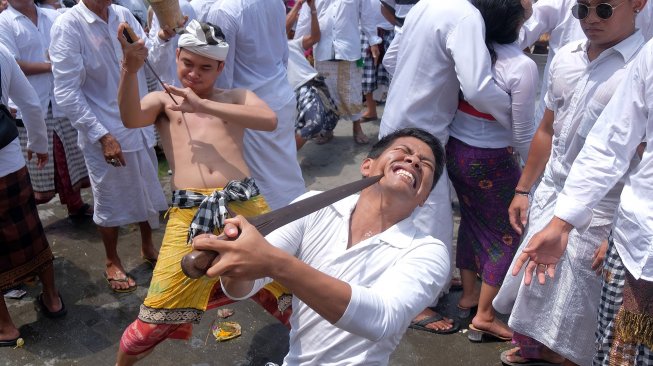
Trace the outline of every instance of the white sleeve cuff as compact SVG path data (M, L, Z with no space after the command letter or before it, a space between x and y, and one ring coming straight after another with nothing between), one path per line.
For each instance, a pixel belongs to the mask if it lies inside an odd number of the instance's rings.
M589 208L579 201L573 198L566 196L564 193L559 195L554 211L554 215L572 225L581 234L586 231L592 221L593 213L592 209Z
M349 332L368 339L372 341L376 341L380 340L383 334L379 334L377 326L370 326L370 321L371 317L366 316L360 312L366 312L373 309L380 310L381 308L378 298L369 294L366 297L365 293L367 289L362 286L351 285L351 298L346 310L342 316L334 325L339 328Z
M220 280L221 287L225 295L231 299L237 301L246 299L251 297L267 284L273 281L268 278L261 278L263 279L258 279L254 281L252 288L246 295L239 297L231 296L223 284Z

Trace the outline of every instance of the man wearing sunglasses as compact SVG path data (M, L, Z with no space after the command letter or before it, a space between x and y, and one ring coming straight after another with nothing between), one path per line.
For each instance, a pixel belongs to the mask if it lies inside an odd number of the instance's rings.
M540 94L540 101L536 110L535 121L541 120L545 107L544 99L549 83L549 67L553 58L560 48L573 41L585 38L579 23L572 13L571 8L578 2L574 0L539 0L533 4L533 15L524 23L520 35L519 44L521 48L527 48L534 44L545 33L549 34L548 55L541 83ZM636 17L636 26L647 41L653 37L653 3L647 3Z
M546 109L532 143L527 162L516 189L516 193L509 210L511 223L518 233L526 231L514 261L512 274L507 275L493 305L500 313L511 313L508 325L515 331L513 339L519 346L502 354L502 360L509 365L538 360L569 365L590 365L597 348L592 336L597 328L597 314L601 288L601 277L594 272L600 267L602 243L606 242L618 204L623 181L615 184L591 211L592 219L588 229L582 233L575 231L569 234L569 250L555 268L555 273L550 286L529 286L533 267L520 272L519 258L527 255L522 252L533 236L550 221L571 167L586 141L589 132L628 70L630 64L646 41L635 26L635 18L646 4L645 0L579 0L571 9L587 39L572 42L560 49L550 65L550 81L545 99ZM543 179L533 192L533 187L541 175ZM540 266L539 270L542 274L547 266ZM609 328L602 323L601 330Z

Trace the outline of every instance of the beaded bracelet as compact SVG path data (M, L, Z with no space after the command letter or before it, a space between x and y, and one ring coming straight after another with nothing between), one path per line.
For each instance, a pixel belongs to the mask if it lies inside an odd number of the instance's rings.
M517 189L515 189L515 195L528 196L530 196L530 192L526 191L522 191Z

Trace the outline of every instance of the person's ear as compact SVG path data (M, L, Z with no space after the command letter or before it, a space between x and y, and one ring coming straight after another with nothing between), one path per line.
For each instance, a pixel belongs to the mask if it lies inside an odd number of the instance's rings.
M225 62L223 61L219 61L218 68L218 73L220 73L224 70L225 64Z
M640 13L643 9L645 6L647 2L647 0L635 0L632 2L632 6L635 13Z
M177 48L176 53L176 61L179 61L179 58L181 49L179 48Z
M360 170L361 174L365 177L369 177L371 174L372 165L375 159L367 158L365 159L364 159L360 166Z

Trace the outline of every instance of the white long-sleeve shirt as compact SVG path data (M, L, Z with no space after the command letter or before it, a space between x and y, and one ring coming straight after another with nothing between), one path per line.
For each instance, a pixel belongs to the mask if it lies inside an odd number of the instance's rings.
M0 41L11 53L14 58L19 61L44 63L48 61L48 48L50 44L50 30L55 20L61 13L54 10L36 7L37 21L36 25L26 16L10 6L0 14ZM43 111L47 111L50 103L52 104L52 112L54 117L60 117L64 116L55 103L53 92L53 77L51 71L27 76L28 80L37 93ZM18 117L23 115L18 107Z
M514 147L524 161L526 161L531 141L536 129L534 117L536 90L539 76L536 64L515 44L504 45L500 44L493 44L494 49L497 55L497 59L493 67L493 75L498 84L503 90L511 95L512 123L511 130L506 129L495 121L472 115L458 110L450 127L450 135L469 145L482 148L500 148L510 146Z
M449 271L449 255L444 243L418 230L410 217L394 225L385 231L347 249L351 214L358 200L358 195L352 195L336 203L278 229L265 237L269 242L325 274L346 282L352 287L351 299L343 316L333 325L297 298L293 297L289 352L284 361L284 365L385 365L404 334L412 318L434 301L446 281ZM248 298L272 280L262 279L257 281ZM298 200L319 193L313 191L301 196Z
M40 106L38 96L22 72L9 50L0 43L0 82L2 90L2 96L0 103L6 105L10 96L23 112L23 122L26 128L28 136L28 149L38 153L47 153L48 147L46 128L43 111ZM0 178L10 174L25 166L25 162L18 137L0 150Z
M116 5L110 5L108 23L89 10L81 0L77 5L57 18L51 32L50 56L53 64L54 90L56 101L79 132L78 142L83 149L85 145L98 143L99 138L110 132L118 140L123 151L128 152L143 149L143 138L150 147L155 143L153 126L136 129L126 129L120 118L117 95L121 69L122 49L117 37L117 30L120 22L128 22L137 35L145 41L149 51L148 59L155 68L159 64L169 64L169 58L175 55L170 42L161 41L158 36L152 39L148 38L135 18L126 8ZM142 98L148 91L143 69L138 72L139 88Z
M601 113L614 94L615 89L623 79L631 62L645 43L641 33L637 32L616 45L602 52L595 60L589 61L587 54L588 41L583 40L570 43L559 50L551 65L550 86L545 98L547 108L553 111L555 118L553 124L554 133L550 157L545 169L538 191L551 187L556 194L562 191L572 166L582 148L590 131ZM592 226L607 225L612 223L623 183L615 184L612 190L599 202L593 208ZM537 194L533 198L537 201L547 199L545 195Z
M314 56L316 61L338 60L355 61L362 58L360 35L361 30L368 38L370 46L381 43L381 39L377 34L377 24L375 18L372 14L371 3L367 0L314 0L321 32L321 39L314 47ZM310 33L311 14L308 5L304 4L301 10L297 24L295 38L300 38Z
M520 32L519 44L522 49L534 44L542 34L549 33L550 37L548 45L549 51L541 85L540 100L536 113L536 120L538 124L541 119L545 108L544 98L549 82L549 75L548 68L553 58L561 47L573 41L586 38L580 26L580 21L573 17L571 9L577 2L576 0L539 0L533 4L533 14L524 24ZM636 18L636 26L647 41L653 37L653 2L648 2Z
M621 194L613 230L614 242L625 267L637 279L653 281L653 188L650 181L653 176L653 94L653 41L649 41L632 63L630 69L588 135L584 146L568 175L564 188L556 204L555 215L571 224L582 233L593 222L595 213L593 209L613 188L627 171L631 169L625 177L625 184ZM631 168L631 161L635 156L637 146L643 141L647 143L641 161L635 166Z
M397 65L389 91L385 109L380 128L379 135L384 136L397 129L408 127L418 127L429 131L445 143L448 137L448 126L452 121L458 105L458 91L462 90L466 100L478 110L493 116L499 124L509 129L512 123L510 108L510 97L497 85L492 77L491 60L484 40L485 36L484 21L477 9L467 1L420 0L409 12L401 32L397 60Z

